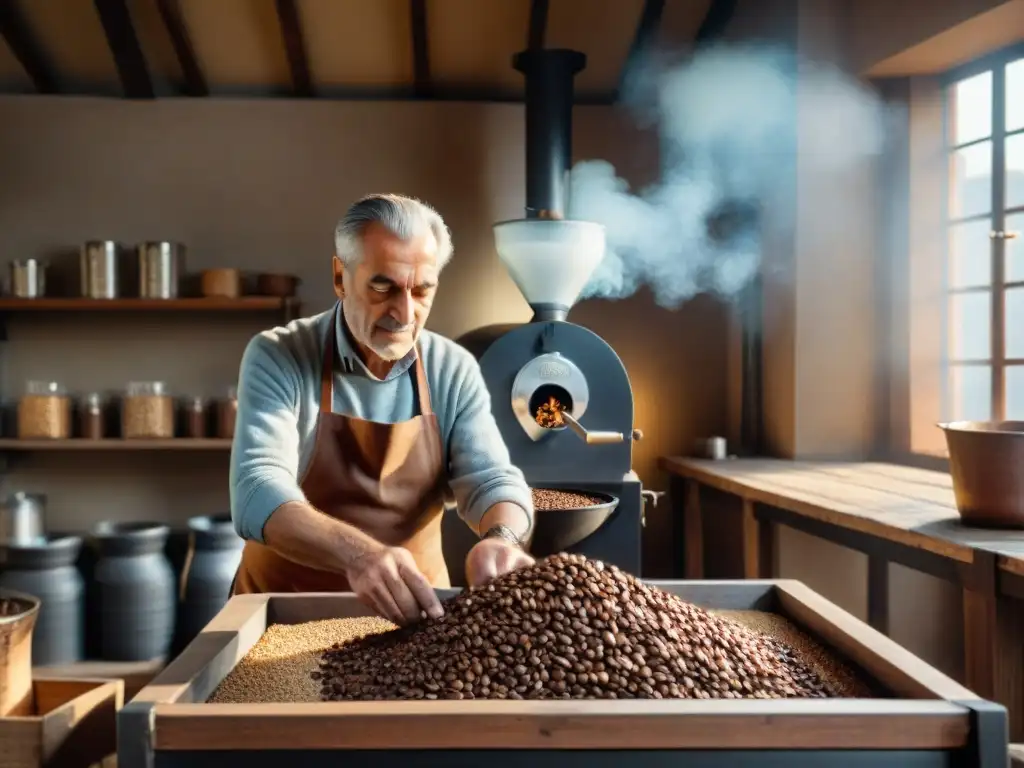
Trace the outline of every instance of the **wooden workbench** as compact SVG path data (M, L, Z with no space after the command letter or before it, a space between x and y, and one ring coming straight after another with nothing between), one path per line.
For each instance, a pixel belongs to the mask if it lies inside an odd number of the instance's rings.
M681 523L682 568L686 578L704 579L702 489L713 489L735 500L740 522L743 575L747 578L773 578L776 566L774 526L784 525L868 555L868 621L878 630L888 632L888 562L894 562L958 584L963 593L965 682L976 694L1002 702L1011 710L1011 735L1018 740L1024 738L1024 614L1020 600L1024 599L1024 532L967 528L960 523L949 474L882 463L799 462L777 459L735 459L718 461L665 456L659 464L671 477L674 518Z

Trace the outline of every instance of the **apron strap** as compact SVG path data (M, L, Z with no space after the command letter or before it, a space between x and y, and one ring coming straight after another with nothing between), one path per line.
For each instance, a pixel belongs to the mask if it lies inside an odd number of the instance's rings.
M416 352L416 357L414 365L415 382L419 401L419 409L420 415L432 415L432 410L431 401L427 379L420 352L420 348L417 343Z
M321 372L320 409L321 413L333 413L333 376L338 356L336 339L337 311L334 320L330 325L327 333L323 355ZM433 414L429 389L420 351L417 343L413 374L418 399L420 415L429 415Z
M333 412L333 374L337 360L336 326L340 309L340 303L328 330L323 355L321 373L320 413L329 413Z

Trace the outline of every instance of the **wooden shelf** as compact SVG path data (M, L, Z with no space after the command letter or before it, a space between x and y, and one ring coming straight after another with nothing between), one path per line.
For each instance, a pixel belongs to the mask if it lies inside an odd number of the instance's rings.
M5 297L0 298L0 312L40 312L73 311L104 312L135 311L186 311L247 312L260 311L264 312L294 310L298 305L298 299L261 296L246 296L235 299L219 298L189 298L167 299L130 298L108 299L70 298L50 298L28 299Z
M232 441L228 439L213 438L129 439L116 438L97 440L79 438L63 439L26 439L8 438L0 440L0 451L26 452L101 451L223 451L230 450Z

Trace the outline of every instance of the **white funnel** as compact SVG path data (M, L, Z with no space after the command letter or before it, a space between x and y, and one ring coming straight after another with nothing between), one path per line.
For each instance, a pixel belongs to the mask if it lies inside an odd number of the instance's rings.
M538 218L509 221L494 225L496 247L499 257L526 300L535 311L535 320L563 320L605 254L605 231L603 226L592 222Z

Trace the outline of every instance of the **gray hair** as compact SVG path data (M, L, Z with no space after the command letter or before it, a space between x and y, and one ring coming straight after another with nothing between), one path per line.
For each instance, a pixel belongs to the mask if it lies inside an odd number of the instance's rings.
M415 198L391 194L377 194L367 196L352 204L337 226L335 232L335 253L347 267L357 263L362 255L362 236L367 226L374 223L381 224L393 235L404 241L420 235L429 229L433 233L438 245L437 259L439 268L444 267L452 256L453 248L450 232L443 219L435 209Z

